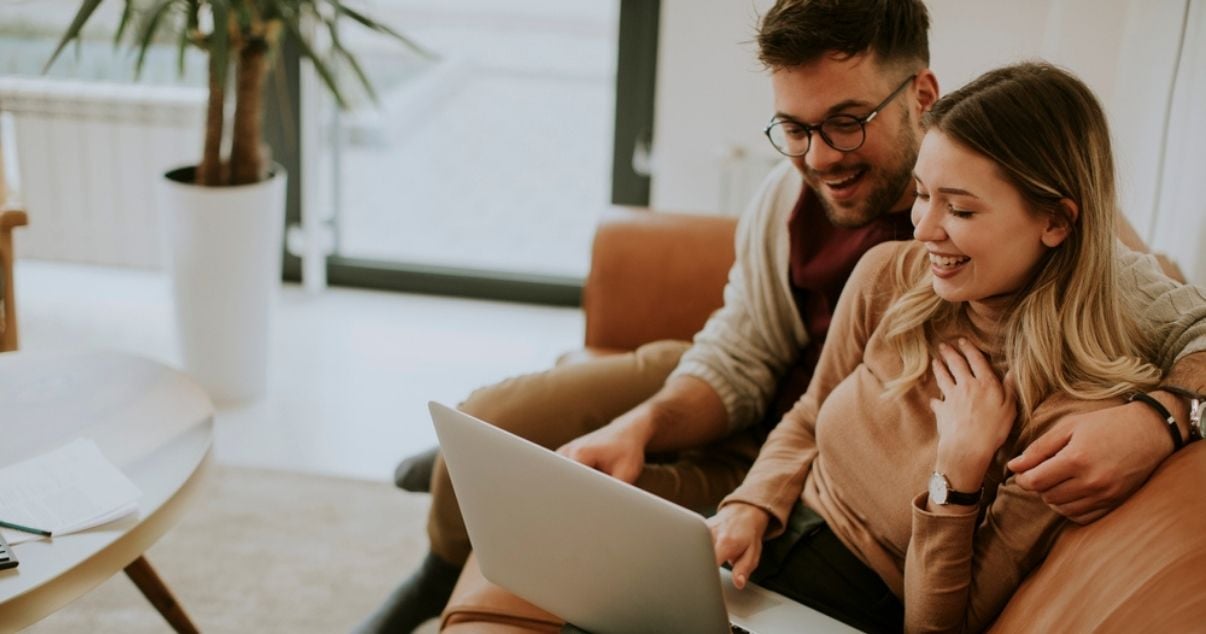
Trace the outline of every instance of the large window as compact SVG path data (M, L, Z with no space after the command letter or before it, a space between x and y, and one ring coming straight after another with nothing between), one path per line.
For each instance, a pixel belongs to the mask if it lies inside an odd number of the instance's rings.
M331 283L564 304L576 303L588 264L590 243L599 213L611 202L640 204L647 200L648 179L631 172L633 143L650 137L658 4L657 0L473 0L451 3L440 0L361 0L352 4L421 44L431 55L418 55L397 42L349 22L341 32L343 43L358 56L378 92L376 104L359 91L350 67L335 69L351 107L340 111L315 76L298 63L298 48L287 43L270 84L265 125L274 155L290 172L290 224L307 224L306 231L291 230L290 253L327 251L328 258L312 257ZM0 74L35 76L79 6L79 0L12 0L0 6ZM106 1L91 21L78 55L70 48L50 73L57 77L123 83L132 81L132 51L110 44L123 3ZM204 54L190 50L183 79L176 76L175 48L170 43L151 51L142 83L173 84L204 94ZM166 165L195 160L202 116L195 116L180 134L190 142L169 160L142 149L157 174ZM296 279L303 268L296 257L286 256L286 275ZM148 247L139 266L155 266L154 248ZM137 139L138 135L122 128L121 139ZM153 212L149 197L136 207ZM38 204L43 216L54 205Z
M435 0L378 0L371 13L431 51L431 58L420 57L393 41L349 26L342 40L360 58L378 93L379 105L355 97L350 111L321 108L319 146L330 149L304 158L318 163L323 186L307 188L318 200L305 202L307 213L329 211L335 235L334 260L385 270L435 270L472 277L487 272L505 277L578 281L585 275L595 220L610 200L619 2L546 0L452 3ZM303 99L324 99L323 91L303 91Z

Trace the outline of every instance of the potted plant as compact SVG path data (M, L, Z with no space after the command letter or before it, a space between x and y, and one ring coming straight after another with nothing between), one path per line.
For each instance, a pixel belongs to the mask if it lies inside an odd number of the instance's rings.
M370 97L376 99L366 73L339 38L338 21L346 20L390 37L421 53L420 47L388 27L337 0L122 0L124 5L115 43L128 34L136 51L136 71L140 71L152 44L167 34L176 44L181 73L186 49L197 46L207 53L208 89L203 152L197 165L170 169L165 175L162 202L184 368L203 384L217 402L237 402L262 394L266 385L268 344L275 289L279 280L286 178L283 168L268 161L262 130L265 81L282 39L290 38L343 108L347 102L329 62L319 55L307 34L312 29L328 34L332 57L352 70ZM46 65L47 70L69 43L80 38L82 30L103 0L84 0ZM229 127L226 114L228 101L234 101ZM224 137L228 138L229 152L223 156Z

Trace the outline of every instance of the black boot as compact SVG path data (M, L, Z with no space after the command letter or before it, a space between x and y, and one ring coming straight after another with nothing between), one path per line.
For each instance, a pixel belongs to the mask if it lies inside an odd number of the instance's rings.
M427 450L410 456L402 460L395 469L395 483L397 487L410 492L430 493L432 474L439 447L433 447Z
M364 621L353 631L358 634L390 634L411 632L426 621L439 615L448 602L463 566L450 563L429 552L416 570L394 590L388 598Z

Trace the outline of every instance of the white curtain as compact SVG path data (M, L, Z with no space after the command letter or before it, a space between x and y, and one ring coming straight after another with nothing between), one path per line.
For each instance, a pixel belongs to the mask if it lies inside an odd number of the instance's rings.
M1184 19L1183 38L1178 38L1179 59L1170 94L1167 140L1163 149L1163 171L1159 178L1149 239L1158 249L1171 254L1194 284L1206 286L1206 0L1185 0L1189 6L1182 6Z

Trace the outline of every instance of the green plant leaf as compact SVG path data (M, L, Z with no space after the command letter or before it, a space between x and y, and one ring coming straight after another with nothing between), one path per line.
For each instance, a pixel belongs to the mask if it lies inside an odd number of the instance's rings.
M307 0L255 0L260 17L265 21L296 19L298 14L295 9L299 6L308 4Z
M338 27L337 22L324 20L330 34L333 49L344 58L358 78L365 89L368 95L374 104L379 103L378 97L375 90L372 85L370 80L356 58L342 45L338 32Z
M126 30L129 25L134 12L133 4L133 0L125 0L123 10L118 28L114 36L113 42L115 46L119 45Z
M74 17L72 22L56 47L43 69L43 73L47 72L66 46L68 42L78 37L82 28L103 0L83 0L82 4Z
M184 9L185 17L185 23L178 33L177 66L178 76L184 76L186 56L188 44L195 43L192 38L194 33L199 30L199 14L200 4L199 0L186 0Z
M425 48L389 27L376 21L349 7L339 0L327 0L331 5L336 8L337 12L345 15L364 26L371 29L387 35L401 42L425 58L431 58L436 57Z
M314 51L307 40L302 35L298 27L298 21L295 16L284 16L282 20L291 37L295 39L298 44L301 55L310 59L316 71L330 91L340 108L346 109L348 105L332 75L329 69L318 55Z
M246 35L251 31L252 17L248 2L244 1L238 1L235 7L237 23L239 27L240 32Z
M177 74L182 77L185 73L186 52L189 41L189 34L187 29L181 29L177 35Z
M199 30L199 13L200 5L199 0L187 0L186 7L186 13L187 17L186 24L186 31L192 31Z
M142 31L139 38L139 47L137 59L135 65L135 79L139 78L143 67L148 50L165 14L177 0L158 0L148 12L148 17L144 20Z

